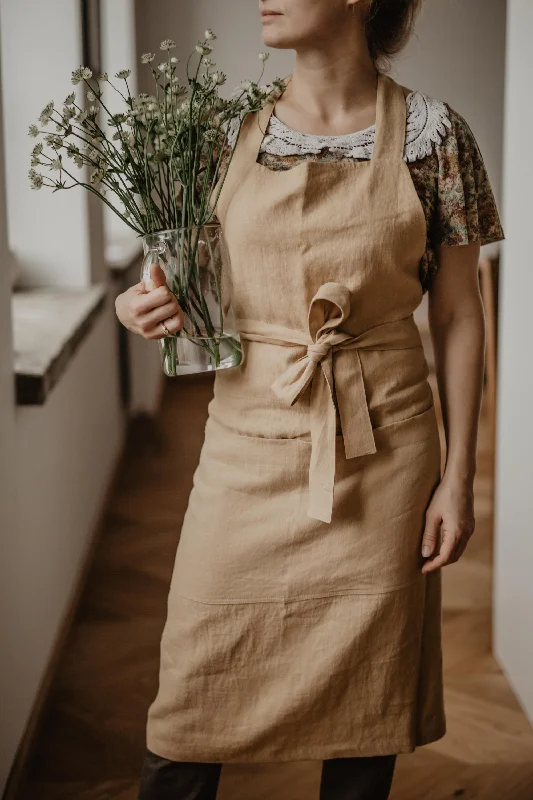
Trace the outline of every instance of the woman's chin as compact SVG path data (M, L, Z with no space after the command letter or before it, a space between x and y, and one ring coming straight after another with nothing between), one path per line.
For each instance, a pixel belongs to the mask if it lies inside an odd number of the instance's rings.
M294 47L294 42L292 38L285 35L279 30L269 29L267 25L264 25L262 32L262 41L266 47L282 49L290 49Z

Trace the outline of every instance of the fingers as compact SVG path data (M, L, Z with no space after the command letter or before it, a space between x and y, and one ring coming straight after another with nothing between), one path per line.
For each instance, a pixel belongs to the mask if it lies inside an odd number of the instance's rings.
M453 563L459 560L463 554L466 548L470 538L474 530L475 524L474 520L472 520L472 525L464 531L460 535L457 540L449 563Z
M183 326L183 315L181 311L155 324L152 330L148 332L145 336L150 339L159 339L164 338L167 334L162 325L162 321L170 334L176 334Z
M428 510L426 517L426 523L424 533L422 539L422 553L423 557L429 557L434 551L437 541L441 520L441 516L438 514Z
M183 312L177 303L170 302L155 309L151 312L143 316L137 323L142 334L147 338L161 338L167 335L160 322L164 321L166 327L171 334L175 334L183 327L184 317Z
M174 302L177 310L178 304L176 299L166 284L146 292L140 292L134 297L131 303L131 310L133 315L141 315L145 314L153 309L170 302Z
M443 523L442 530L442 539L439 552L432 558L423 564L422 573L433 571L445 565L457 562L464 552L475 527L475 522L473 518L467 522L456 524L447 527Z
M442 538L439 551L436 555L425 562L422 568L422 573L427 573L440 568L448 563L457 541L455 536L452 532L444 530L442 533Z
M155 262L148 267L148 269L143 269L143 273L148 272L147 276L141 279L141 291L144 293L155 289L166 284L166 276L162 268L159 263Z
M473 494L471 488L466 485L442 481L432 497L431 502L426 511L426 523L421 545L422 555L426 559L421 568L422 573L427 573L438 569L447 564L454 563L461 557L474 530L475 524L473 509ZM436 547L439 529L440 531L440 545Z
M156 287L162 286L166 284L166 276L164 271L161 266L157 263L153 263L150 268L150 276L152 281Z

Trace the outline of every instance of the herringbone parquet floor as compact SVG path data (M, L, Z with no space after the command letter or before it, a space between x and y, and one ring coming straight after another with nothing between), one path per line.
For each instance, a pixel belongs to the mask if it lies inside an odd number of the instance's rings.
M146 710L156 690L160 638L175 548L201 444L207 403L212 391L211 377L168 380L161 413L155 424L140 418L132 427L115 492L108 509L104 529L85 592L58 671L26 783L17 800L134 800L143 751ZM390 800L533 800L533 732L491 653L492 448L486 414L482 414L476 485L476 531L461 561L444 568L444 651L448 732L442 740L399 757ZM317 800L320 762L224 766L219 796L223 800Z

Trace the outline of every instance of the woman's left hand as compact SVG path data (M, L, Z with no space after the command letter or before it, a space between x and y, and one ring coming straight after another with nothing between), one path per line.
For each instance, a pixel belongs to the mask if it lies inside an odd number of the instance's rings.
M475 527L473 492L470 484L459 481L451 481L444 478L434 492L426 513L426 523L421 545L423 557L427 559L421 569L422 573L427 573L448 564L456 562L461 556ZM436 551L439 529L441 533L440 549Z

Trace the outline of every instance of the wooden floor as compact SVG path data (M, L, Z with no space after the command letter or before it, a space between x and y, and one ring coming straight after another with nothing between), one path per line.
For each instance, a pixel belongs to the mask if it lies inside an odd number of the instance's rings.
M159 645L174 554L202 440L207 404L213 388L210 377L169 379L161 413L155 424L144 418L133 424L115 493L108 508L105 527L85 593L59 669L26 784L17 800L134 800L143 751L146 710L156 691ZM448 732L442 740L399 757L390 800L533 800L533 732L491 654L492 452L488 423L483 413L480 436L476 485L477 528L461 561L444 568L444 651ZM317 800L320 761L261 765L225 765L218 797L222 800Z

